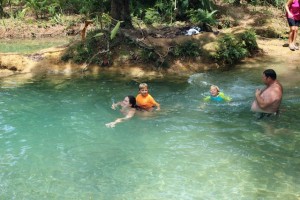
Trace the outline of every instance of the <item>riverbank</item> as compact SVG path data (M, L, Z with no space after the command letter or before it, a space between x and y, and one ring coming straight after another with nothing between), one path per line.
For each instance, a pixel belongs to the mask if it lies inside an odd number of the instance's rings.
M194 59L184 59L180 58L172 61L170 67L157 67L151 66L146 63L137 62L131 58L125 57L120 54L112 55L114 58L110 66L103 67L92 65L88 66L84 64L79 65L74 63L61 61L61 57L67 47L58 47L46 49L29 54L13 53L0 53L0 77L5 77L20 74L32 74L29 76L39 76L45 74L59 74L68 76L76 74L98 74L103 72L114 73L133 78L152 78L168 76L172 75L177 76L188 76L195 73L213 70L225 70L212 60L207 59L209 55L213 54L216 48L216 41L225 33L236 33L251 28L255 30L257 34L257 41L261 53L251 58L244 59L237 67L257 67L272 66L276 65L285 66L283 71L298 70L300 61L299 51L290 51L286 46L287 39L280 39L287 35L288 27L284 18L279 10L272 8L268 8L267 13L265 8L261 7L242 7L226 7L227 19L233 24L237 24L236 26L218 30L217 32L201 32L200 34L191 36L179 35L174 36L175 30L168 27L161 29L143 29L147 35L143 38L144 42L156 47L160 47L163 55L167 52L171 44L188 40L196 40L201 43L201 48L207 53ZM3 24L11 24L11 26L0 26L0 38L12 38L12 40L22 37L27 38L33 37L41 41L45 37L63 37L70 34L76 39L80 39L80 31L84 25L80 21L80 15L75 18L71 18L73 23L65 23L75 25L66 27L60 25L56 26L50 26L45 23L37 22L36 24L27 26L20 21L8 21ZM119 47L119 52L130 51L127 46ZM88 31L96 27L92 25L88 27ZM260 20L263 15L266 20ZM231 17L238 20L232 21ZM272 37L267 39L266 35ZM137 32L143 31L138 29Z
M79 65L74 63L61 61L61 56L66 49L66 47L56 47L54 48L45 49L32 54L6 53L0 53L0 77L4 77L19 74L26 74L30 73L33 76L44 74L59 74L69 76L73 74L97 74L103 72L107 72L114 73L133 78L150 78L161 77L169 75L184 76L188 76L194 73L218 69L218 65L214 63L203 62L200 57L194 61L176 60L173 65L166 69L155 69L138 64L130 63L121 58L117 59L110 67L103 67L92 65L87 67L85 64ZM282 69L282 73L286 73L288 71L299 70L300 56L300 51L290 51L288 47L286 47L286 41L279 39L270 39L258 37L258 44L263 53L261 55L243 60L237 67L271 67L275 65L286 66ZM213 47L213 40L203 46L208 49ZM212 34L210 33L205 33L200 37L208 37L204 34Z

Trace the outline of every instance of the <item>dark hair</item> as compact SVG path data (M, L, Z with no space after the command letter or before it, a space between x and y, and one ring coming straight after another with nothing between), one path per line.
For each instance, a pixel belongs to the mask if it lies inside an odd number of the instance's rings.
M129 100L129 104L130 103L132 108L136 108L137 104L136 106L136 98L134 96L130 95L127 96Z
M268 69L263 72L267 79L269 76L272 80L276 80L277 76L275 71L272 69Z

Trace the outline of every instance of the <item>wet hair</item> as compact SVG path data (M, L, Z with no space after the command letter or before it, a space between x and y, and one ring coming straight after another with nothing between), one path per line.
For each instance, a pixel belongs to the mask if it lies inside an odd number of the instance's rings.
M129 100L129 104L130 103L132 108L136 108L137 107L136 102L136 98L134 96L130 95L127 96Z
M139 89L145 88L149 88L148 87L147 83L140 83L139 85Z
M218 92L220 92L220 91L219 87L215 85L211 85L210 89L214 89L213 88L217 89Z
M272 80L276 80L277 76L275 71L272 69L268 69L263 72L263 73L266 77L266 78L270 77Z

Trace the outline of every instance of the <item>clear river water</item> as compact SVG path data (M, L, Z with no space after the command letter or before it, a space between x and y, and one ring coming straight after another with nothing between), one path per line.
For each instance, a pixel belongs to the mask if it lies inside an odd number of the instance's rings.
M275 69L284 88L284 94L280 116L276 118L267 118L259 120L250 110L256 88L263 88L261 79L263 68L243 68L222 72L211 72L195 74L187 78L169 78L153 80L146 80L150 92L161 105L161 111L138 114L131 120L119 124L114 128L107 128L105 124L121 116L121 112L110 109L112 103L121 100L128 94L137 95L139 81L128 79L110 74L102 74L98 76L86 76L68 77L51 75L28 79L24 82L22 75L0 79L0 199L28 199L32 200L51 199L95 199L162 200L179 199L183 200L214 199L275 200L273 199L300 200L300 87L300 69L289 70L280 65ZM15 41L2 41L0 52L32 52L67 42L52 39L55 43L31 40L21 48ZM233 98L231 103L211 103L203 106L203 97L209 94L209 88L212 83L218 85L224 93Z
M115 77L111 75L87 76L67 78L51 75L24 80L17 76L0 79L0 199L28 199L32 200L53 199L157 200L232 199L276 199L295 200L300 198L300 87L300 70L295 70L288 75L278 68L278 79L283 83L284 91L281 113L278 118L267 118L259 120L250 110L256 88L263 88L261 77L263 69L249 69L245 68L222 72L211 72L195 74L187 78L171 78L147 80L150 94L161 104L161 110L145 114L137 114L133 119L119 124L114 128L107 128L105 124L121 116L121 112L110 109L112 102L121 100L128 94L136 95L138 90L138 81ZM229 103L210 103L203 106L203 97L209 94L210 84L216 84L226 94L232 97L233 101Z
M34 53L40 50L43 50L52 47L60 46L61 45L65 45L69 43L71 39L66 37L62 37L64 38L52 38L32 39L0 39L0 52L3 53L23 53L27 54L30 53Z

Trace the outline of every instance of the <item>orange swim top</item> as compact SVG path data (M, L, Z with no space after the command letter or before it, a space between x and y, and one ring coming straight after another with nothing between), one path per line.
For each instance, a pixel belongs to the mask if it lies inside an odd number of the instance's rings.
M149 93L146 97L145 97L140 94L139 93L136 97L136 102L138 106L144 109L148 109L159 105Z

